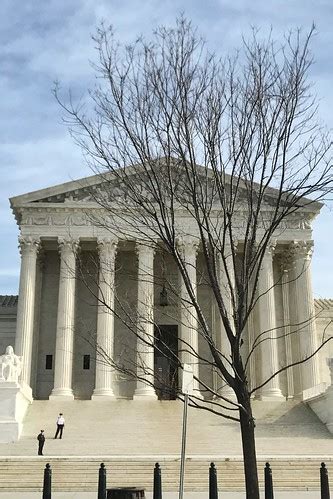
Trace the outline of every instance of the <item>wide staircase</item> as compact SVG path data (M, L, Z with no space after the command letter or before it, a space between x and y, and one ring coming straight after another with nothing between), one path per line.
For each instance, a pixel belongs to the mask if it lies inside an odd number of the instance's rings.
M43 468L46 462L50 462L52 470L52 483L54 491L81 491L88 492L97 490L99 464L101 460L93 457L81 458L55 458L7 459L2 459L0 465L0 491L35 491L40 490L43 482ZM320 486L319 476L320 460L311 458L296 457L279 459L272 458L270 462L273 472L275 490L289 490L306 491L319 490ZM141 487L151 492L153 485L153 471L155 460L149 456L142 458L137 457L127 458L103 458L107 471L107 487ZM240 459L214 458L218 474L218 485L220 491L244 491L243 463ZM209 458L191 457L186 460L185 491L198 492L208 492L208 480ZM162 472L162 483L164 492L178 491L180 462L178 458L158 457ZM258 459L260 486L263 486L265 460ZM326 463L329 470L333 470L333 458L326 458Z
M154 464L158 461L161 465L164 491L176 491L179 483L179 461L183 405L179 402L148 402L126 401L102 402L77 400L72 402L34 401L27 414L22 437L19 442L11 444L0 444L0 491L22 490L26 491L41 490L44 464L50 462L53 472L53 490L58 491L96 491L99 464L103 461L107 469L108 486L144 486L148 491L152 489ZM333 474L333 439L324 426L308 408L301 403L287 402L272 403L254 402L254 411L256 418L256 441L259 460L259 475L262 482L264 465L267 459L272 465L275 487L288 490L319 490L319 469L321 461L325 462ZM209 412L190 408L189 412L185 491L207 491L209 462L214 461L218 471L219 486L222 491L244 490L243 466L241 456L241 442L238 424L221 418ZM63 440L53 440L56 416L62 411L66 419ZM45 457L37 457L37 435L40 429L44 429L47 438L44 450Z

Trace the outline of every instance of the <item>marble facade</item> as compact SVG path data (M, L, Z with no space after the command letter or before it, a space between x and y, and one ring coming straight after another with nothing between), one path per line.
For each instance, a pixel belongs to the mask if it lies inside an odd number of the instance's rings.
M89 190L100 188L102 181L96 176L11 198L11 203L20 231L21 268L15 340L15 353L23 358L21 383L31 388L35 399L112 399L116 398L157 399L158 395L151 385L156 367L153 346L130 335L121 318L125 307L138 312L141 327L148 339L154 337L154 325L175 327L179 338L189 343L203 355L209 355L198 333L195 312L175 302L164 308L158 302L163 283L160 277L164 272L168 281L180 284L182 298L186 300L186 292L170 255L163 254L141 240L134 231L131 238L116 237L93 223L90 215L102 217L101 210L89 195ZM243 347L246 356L257 334L265 330L272 331L271 339L265 342L249 364L251 386L256 386L287 362L296 361L314 351L321 340L322 328L316 317L311 280L311 260L313 248L311 223L321 207L314 205L301 211L284 223L264 258L259 281L259 291L262 295L248 325L248 341ZM263 400L301 397L303 391L329 381L329 371L325 360L333 354L327 348L302 365L291 369L272 379L257 395ZM211 290L205 285L203 257L189 223L180 212L180 227L190 227L180 238L180 247L199 301L212 328L217 331L217 340L227 354L216 315ZM140 380L135 381L123 373L119 373L106 361L105 357L122 359L129 366L136 365ZM196 364L185 352L181 361L193 364L194 371L211 386L217 383L213 370ZM116 308L114 315L98 304L98 297ZM301 334L292 334L290 324L304 324ZM238 250L242 251L241 229ZM332 326L325 331L332 336ZM142 365L148 366L149 371L142 369ZM272 286L277 280L282 284Z

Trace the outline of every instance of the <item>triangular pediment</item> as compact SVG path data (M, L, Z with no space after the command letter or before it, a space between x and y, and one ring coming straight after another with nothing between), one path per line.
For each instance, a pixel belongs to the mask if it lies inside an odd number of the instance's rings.
M103 181L100 175L96 175L87 177L57 185L34 191L11 198L10 197L10 202L13 208L24 205L39 203L63 203L67 200L82 200L87 198L92 189L100 186Z
M113 173L108 172L76 180L42 189L11 198L10 202L14 212L21 207L33 206L46 207L51 205L64 206L75 205L83 207L92 203L96 204L99 200L103 199L103 194L106 193L105 199L117 203L126 199L126 190L120 176L118 177ZM133 165L125 168L127 179L133 178L137 181L138 189L140 189L140 180L144 171L142 165ZM268 188L265 197L265 204L269 207L274 207L276 203L276 199L278 195L278 191L273 188ZM304 205L311 203L306 211L310 211L314 213L318 213L321 207L321 203L304 200L309 202ZM198 165L197 168L200 174L205 180L209 179L210 173L205 167ZM239 202L246 201L247 195L245 185L242 193L242 189L239 190ZM142 196L149 195L142 187L145 182L141 182ZM163 175L163 164L160 159L159 162L161 175ZM231 176L225 175L226 184L230 183Z

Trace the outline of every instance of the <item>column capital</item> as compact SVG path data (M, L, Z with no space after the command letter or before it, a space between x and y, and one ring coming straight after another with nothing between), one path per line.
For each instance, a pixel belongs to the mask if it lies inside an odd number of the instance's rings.
M265 251L263 255L261 266L262 269L271 269L271 268L273 264L273 260L275 253L276 243L272 241L268 243L265 249Z
M111 257L115 257L117 251L118 239L119 238L105 237L103 238L98 238L97 241L97 249L100 256L103 255L108 255Z
M156 250L156 244L150 241L136 240L135 250L137 255L149 255L153 256L154 255Z
M265 249L264 258L272 258L274 257L277 244L277 242L276 240L272 240L270 241L269 241Z
M75 239L68 237L59 237L58 240L58 246L60 254L72 253L76 255L79 249L79 239Z
M309 241L303 240L304 241L295 240L290 244L289 249L290 253L293 257L296 260L300 259L307 260L311 260L313 252L313 241Z
M40 248L40 238L36 236L24 236L20 235L18 239L19 245L19 247L21 255L25 254L29 254L37 255L38 252Z
M183 257L190 255L196 256L198 250L199 244L199 239L192 236L181 236L183 237L178 237L176 240L176 244L180 252L182 253Z

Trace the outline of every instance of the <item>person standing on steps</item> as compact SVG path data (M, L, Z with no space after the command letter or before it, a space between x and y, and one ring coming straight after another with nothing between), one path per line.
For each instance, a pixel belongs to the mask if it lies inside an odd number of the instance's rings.
M41 430L37 437L38 443L38 455L44 456L43 455L43 448L45 443L45 439L44 430Z
M57 426L57 428L54 439L57 439L59 433L60 433L60 437L58 438L62 439L62 436L65 423L65 418L64 418L62 413L59 413L59 415L56 422Z

